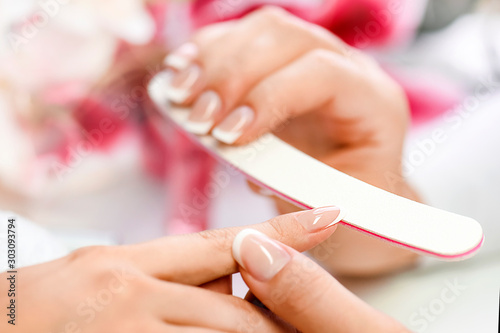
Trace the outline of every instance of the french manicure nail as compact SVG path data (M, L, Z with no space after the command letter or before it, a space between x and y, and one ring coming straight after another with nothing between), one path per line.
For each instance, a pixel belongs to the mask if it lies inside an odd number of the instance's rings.
M255 278L261 281L267 281L271 279L282 270L285 265L291 260L291 256L282 246L259 231L252 229L243 229L235 238L233 242L233 256L237 262Z
M198 47L193 43L185 43L165 57L164 62L165 65L173 68L179 70L183 70L187 68L198 55Z
M200 96L195 103L189 116L188 121L186 124L186 129L191 132L200 135L207 134L213 126L214 122L214 118L216 114L220 111L221 107L221 100L217 93L213 91L207 91Z
M168 98L166 95L166 91L170 88L170 84L174 75L173 71L169 69L167 69L157 73L151 80L150 85L154 86L153 85L158 87L160 89L157 89L168 102Z
M296 220L309 232L316 232L318 231L334 225L340 221L344 216L343 212L339 207L333 206L328 206L300 212L295 215Z
M201 68L196 65L192 65L184 70L174 75L167 90L165 92L168 99L174 102L179 104L185 102L192 92L192 89L197 82L200 78L201 74Z
M213 136L218 140L227 144L231 144L235 142L242 134L245 129L254 121L255 115L253 109L247 106L242 106L237 108L222 121L213 131Z

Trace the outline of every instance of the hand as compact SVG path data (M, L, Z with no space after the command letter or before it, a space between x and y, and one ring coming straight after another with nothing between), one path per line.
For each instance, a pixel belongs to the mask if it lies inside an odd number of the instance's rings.
M247 229L237 235L233 244L233 256L239 262L241 275L252 293L247 298L257 298L271 311L304 333L344 332L399 333L409 332L401 325L389 317L368 306L347 290L330 275L311 260L289 247L276 241L253 229Z
M16 290L16 326L9 325L4 317L0 322L0 332L10 332L9 328L15 327L17 332L53 332L147 332L246 332L251 329L260 332L287 332L290 326L273 318L269 313L243 300L231 295L230 274L237 272L237 265L231 255L231 247L234 237L242 228L231 228L173 237L168 237L137 245L108 247L92 247L80 249L65 257L51 262L19 269ZM326 209L319 220L317 214L296 219L296 214L283 215L252 227L301 251L308 249L329 237L336 228L330 226L340 219L339 210L333 207ZM0 291L8 290L7 272L0 275ZM0 303L4 309L8 304L7 293L1 292Z
M202 29L193 36L192 43L186 44L166 57L165 62L175 74L166 93L173 102L185 106L191 105L189 129L198 134L212 133L215 138L227 144L245 144L267 132L271 132L313 157L350 175L376 186L413 199L418 198L402 176L400 165L403 143L408 121L408 105L402 89L369 57L350 47L329 32L299 19L278 8L263 8L240 20L216 24ZM353 275L366 275L384 273L413 263L417 256L409 251L387 246L380 241L341 226L331 241L337 246L324 264L338 274ZM281 212L290 212L298 209L282 201L277 201Z

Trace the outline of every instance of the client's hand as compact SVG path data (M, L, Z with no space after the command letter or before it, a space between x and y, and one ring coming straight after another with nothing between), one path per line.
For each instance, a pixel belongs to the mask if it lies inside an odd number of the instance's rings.
M400 164L403 143L408 121L408 105L402 89L369 57L350 47L326 30L301 20L278 8L263 8L240 20L217 24L201 29L192 39L192 43L186 44L166 57L165 63L175 74L166 93L174 103L193 107L189 117L189 129L196 134L212 133L215 138L227 144L244 144L267 132L271 132L313 157L350 175L376 186L413 199L417 197L403 179ZM324 264L339 274L376 274L392 270L412 263L416 255L404 250L387 246L375 239L341 227L332 240L336 247ZM282 213L298 209L281 201L277 203Z
M238 234L233 244L233 255L240 265L240 272L251 292L246 296L249 301L260 301L275 314L304 333L345 332L372 332L399 333L408 332L405 328L395 321L365 304L346 289L329 274L311 260L286 245L271 239L265 235L253 229L247 229Z
M242 332L287 332L291 327L267 311L231 295L230 274L237 272L238 267L231 254L231 247L235 236L242 228L232 228L208 231L197 234L169 237L141 244L125 246L84 248L55 261L19 269L17 273L16 316L15 326L8 324L8 317L3 316L0 325L0 332L45 332L49 333L74 332ZM335 229L332 224L340 219L339 210L333 206L320 210L284 215L251 227L300 251L307 250L329 237ZM2 273L0 277L0 303L5 310L10 302L5 291L9 289L9 273ZM332 291L341 289L332 278L321 283L330 283ZM264 295L262 286L256 284L256 295ZM243 251L244 258L252 255ZM309 284L308 288L317 288ZM325 289L323 284L317 287Z

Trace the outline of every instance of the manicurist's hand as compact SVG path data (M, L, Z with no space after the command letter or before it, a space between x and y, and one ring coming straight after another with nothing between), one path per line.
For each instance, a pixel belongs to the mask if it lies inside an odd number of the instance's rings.
M211 133L215 138L227 144L245 144L265 133L271 132L313 157L350 175L376 186L413 199L417 197L402 176L400 165L403 143L408 121L408 105L402 89L368 56L350 47L328 31L299 19L278 8L265 7L239 20L212 25L197 31L192 40L167 56L165 62L173 78L165 90L169 100L179 105L192 107L188 129L197 134ZM387 246L379 241L340 226L331 243L335 248L323 263L338 274L363 275L383 273L411 264L417 256L407 251ZM280 212L289 212L298 209L278 200Z
M267 311L231 295L230 275L239 269L231 254L231 249L234 237L242 228L231 228L173 237L168 237L137 245L83 248L55 261L19 269L17 275L16 315L15 326L8 324L9 317L3 316L0 322L0 331L29 333L36 332L52 333L69 332L94 333L99 332L256 332L287 332L295 329ZM325 240L332 234L341 216L336 207L327 207L319 210L284 215L251 227L300 251L306 250ZM7 309L8 272L0 275L0 304L3 309Z

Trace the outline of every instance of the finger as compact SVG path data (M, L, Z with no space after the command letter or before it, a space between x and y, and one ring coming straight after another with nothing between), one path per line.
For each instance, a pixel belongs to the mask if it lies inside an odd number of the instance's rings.
M304 251L311 248L325 240L333 233L334 228L330 228L341 220L344 213L338 208L333 206L279 216L263 223L250 226L211 230L205 231L201 233L168 237L145 243L123 247L124 254L146 273L161 279L195 285L199 285L236 272L237 266L231 254L231 247L235 235L244 228L253 228L300 251Z
M266 7L247 16L234 26L231 32L212 44L205 43L203 36L196 36L193 41L209 46L201 50L200 61L207 75L207 85L206 90L212 90L218 92L225 107L231 108L249 88L266 76L289 63L315 47L323 47L335 52L343 53L345 45L342 41L322 28L302 20L277 7ZM293 42L283 43L285 39Z
M188 326L184 326L174 325L162 323L158 323L156 326L157 328L147 332L155 333L159 332L172 333L226 333L226 332L218 330L216 330L208 328Z
M208 282L201 285L200 287L205 289L224 294L231 295L232 295L232 275L227 275L229 276L222 277L213 281Z
M203 327L228 332L246 332L250 331L276 333L283 331L284 326L282 322L277 321L264 310L255 306L240 298L230 295L226 295L200 288L156 280L157 286L154 288L155 292L148 304L153 314L164 320L167 324L186 326Z
M174 102L183 105L189 105L196 100L190 113L188 129L198 134L204 134L208 132L212 125L224 117L252 87L265 77L298 58L315 47L320 47L344 54L349 47L332 34L321 28L299 19L283 10L278 8L265 8L247 16L232 27L231 31L212 43L206 43L205 34L201 33L193 38L193 42L200 46L200 52L196 65L186 71L198 78L197 82L191 84L184 94L178 94L179 98L174 98ZM180 74L181 80L174 79L174 86L179 87L179 82L186 80L187 74ZM283 40L294 40L285 44Z
M379 66L366 65L361 67L359 60L355 62L350 59L324 49L316 49L309 52L289 65L266 78L260 82L240 101L240 105L224 118L213 130L214 137L227 144L239 144L249 142L266 132L277 131L291 119L313 111L324 111L324 126L330 126L327 131L332 136L328 139L342 145L344 138L353 136L345 133L346 124L356 124L360 139L370 134L368 130L376 126L365 122L386 122L386 118L376 119L366 116L366 110L370 110L371 97L381 89L387 89L391 87L390 83L384 84L383 80L373 80L373 76L379 78ZM381 96L387 95L387 91L382 91ZM358 98L354 96L364 96L367 98ZM384 111L389 114L390 110Z
M184 44L165 57L164 63L167 67L166 71L161 74L167 78L164 81L165 96L171 101L178 104L189 103L193 100L193 95L197 94L206 84L206 76L202 68L199 60L202 56L199 49L204 49L223 37L231 27L236 23L232 22L223 22L206 27L199 33L200 37L199 41L195 43L191 42Z
M199 56L199 48L204 48L213 43L224 35L235 25L235 21L227 21L225 22L217 23L204 28L197 33L198 36L197 43L191 42L183 44L168 54L164 60L164 65L175 71L181 71L187 69Z
M271 311L290 323L303 333L312 333L329 331L334 332L397 332L404 332L403 328L393 320L371 308L347 290L328 273L307 257L259 232L253 231L243 231L236 237L233 248L233 254L241 266L241 275L253 294Z

